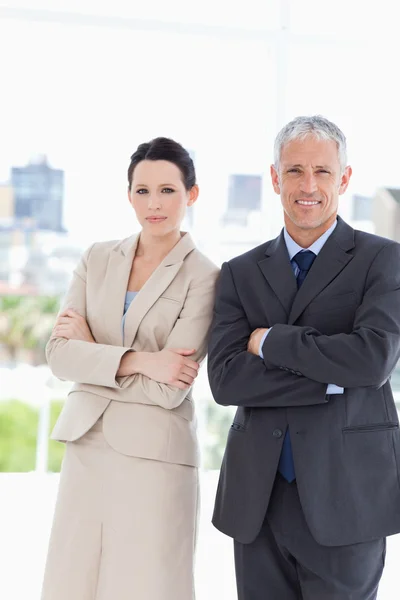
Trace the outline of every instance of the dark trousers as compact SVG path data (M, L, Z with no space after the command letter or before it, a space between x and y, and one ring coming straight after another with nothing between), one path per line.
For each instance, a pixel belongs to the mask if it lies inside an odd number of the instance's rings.
M236 575L239 600L376 600L379 583L384 567L386 544L385 538L355 545L334 547L321 546L312 537L304 517L298 494L296 482L290 484L278 474L275 483L267 514L260 532L255 541L249 544L234 542Z

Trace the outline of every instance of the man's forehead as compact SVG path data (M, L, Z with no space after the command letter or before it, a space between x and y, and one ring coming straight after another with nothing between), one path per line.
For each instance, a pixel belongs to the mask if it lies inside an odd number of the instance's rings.
M337 144L331 140L320 140L313 138L307 138L303 140L293 140L284 145L281 152L281 160L282 164L288 164L300 166L306 164L320 165L321 166L339 162Z

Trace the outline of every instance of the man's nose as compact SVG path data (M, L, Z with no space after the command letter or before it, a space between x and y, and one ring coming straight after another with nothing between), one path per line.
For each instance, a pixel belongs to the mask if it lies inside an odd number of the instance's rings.
M316 178L313 172L305 172L302 179L301 184L301 191L305 193L310 194L314 192L318 189Z

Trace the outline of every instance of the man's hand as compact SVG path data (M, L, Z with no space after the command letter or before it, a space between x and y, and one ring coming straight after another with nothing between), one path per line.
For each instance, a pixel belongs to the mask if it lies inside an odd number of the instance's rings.
M259 356L259 349L261 341L263 336L268 330L268 328L257 328L251 335L249 339L247 350L249 352L257 356Z
M95 341L92 335L89 327L85 319L73 309L69 309L60 314L53 329L53 336L60 337L67 339L71 339L85 341L95 343Z

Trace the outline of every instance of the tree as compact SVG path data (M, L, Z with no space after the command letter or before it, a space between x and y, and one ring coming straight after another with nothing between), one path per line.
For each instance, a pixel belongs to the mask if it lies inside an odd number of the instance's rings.
M59 298L44 296L2 296L0 300L0 344L6 349L11 363L15 364L18 360L21 350L31 350L33 365L46 364L45 347L51 333L59 307Z

